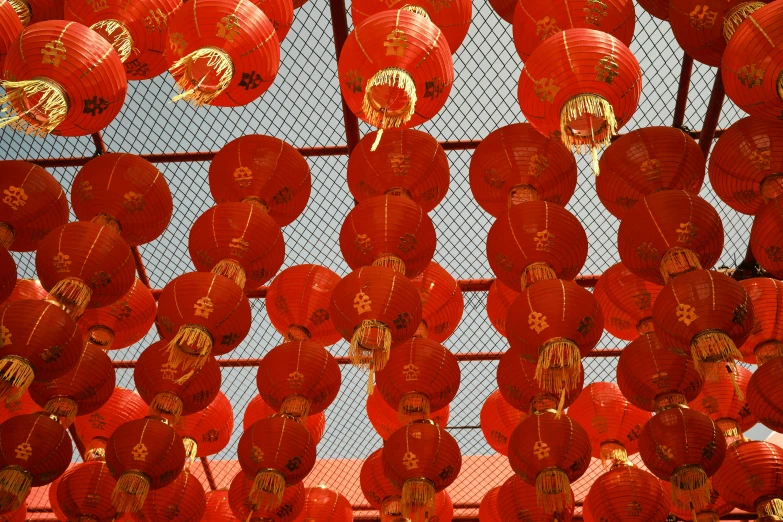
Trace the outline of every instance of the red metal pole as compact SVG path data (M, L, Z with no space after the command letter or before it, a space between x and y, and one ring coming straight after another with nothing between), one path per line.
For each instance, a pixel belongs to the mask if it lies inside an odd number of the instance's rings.
M330 0L330 8L333 30L335 51L337 60L339 59L342 49L348 35L348 27L345 0ZM355 148L360 139L358 119L352 112L341 93L341 99L348 154Z
M102 133L100 132L93 133L91 136L96 148L96 155L106 154L108 150L102 137Z
M199 457L207 480L212 491L215 491L217 488L217 486L207 457Z
M673 127L680 128L683 126L690 84L693 65L693 58L684 52L683 56L682 65L673 119Z
M717 126L719 121L725 94L721 71L718 69L707 109L702 126L702 130L699 139L699 145L705 157L708 157L716 131Z

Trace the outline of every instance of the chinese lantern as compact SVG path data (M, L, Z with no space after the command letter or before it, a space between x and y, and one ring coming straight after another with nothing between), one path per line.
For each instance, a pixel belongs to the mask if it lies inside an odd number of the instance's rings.
M778 123L758 117L745 117L732 124L719 138L710 155L709 172L711 185L720 199L736 211L746 214L755 215L764 207L765 203L783 194L783 175L779 174L783 169L783 134Z
M388 359L392 343L411 338L414 334L421 321L421 300L417 289L407 278L390 268L377 266L359 268L342 279L334 288L330 304L330 313L333 323L342 337L350 342L349 356L353 365L376 371L382 370ZM368 383L372 384L372 375Z
M282 227L290 224L305 210L311 191L311 175L308 163L296 149L287 143L275 137L251 134L245 135L228 142L215 156L209 167L209 183L211 193L216 203L235 202L243 202L253 204L268 212Z
M61 136L85 136L99 131L108 125L118 114L124 102L127 90L127 80L118 54L101 36L81 24L59 20L50 20L30 25L21 32L5 59L3 86L6 92L0 101L12 115L0 120L0 127L9 125L15 130L39 136L50 134Z
M734 510L734 506L728 503L720 497L717 491L710 489L710 501L708 505L697 510L683 509L678 509L670 505L671 514L676 516L685 521L692 520L695 522L719 522L720 518ZM662 481L661 484L665 489L671 490L670 482ZM694 510L696 514L696 518L694 520Z
M165 54L169 70L182 93L174 97L173 101L185 100L196 106L205 105L232 107L245 105L256 99L269 88L276 77L280 61L280 45L278 35L271 21L263 11L251 2L244 0L203 0L193 9L179 9L168 20L169 38Z
M611 138L631 117L636 110L641 92L642 75L638 62L626 45L612 35L590 29L568 29L541 43L526 61L519 83L518 97L523 114L540 133L553 138L560 138L567 147L579 151L590 148L593 170L598 173L597 147L609 144Z
M588 248L587 236L582 225L576 217L560 205L539 201L511 206L506 213L494 222L487 235L487 255L491 269L498 279L513 290L519 291L536 282L549 279L574 279L586 261Z
M667 21L669 17L669 0L643 0L638 3L646 12L654 17L664 21Z
M205 522L241 522L233 514L230 507L228 497L229 493L228 489L219 489L206 492L206 505L204 517L201 519Z
M739 441L728 447L723 464L714 476L714 486L726 501L744 511L757 512L760 520L772 520L783 517L783 476L780 469L783 456L783 449L776 445L765 441Z
M628 456L638 452L638 437L643 425L651 418L651 414L633 405L624 397L616 384L608 382L593 382L586 387L568 410L569 417L581 425L590 437L593 457L599 458L605 467L608 460L611 464L626 463Z
M108 439L117 428L126 422L143 418L147 412L148 406L139 395L132 391L116 386L108 401L96 411L88 416L80 416L75 419L74 426L77 436L83 443L89 456L103 457Z
M749 408L755 418L765 426L775 431L783 432L783 408L781 407L783 398L783 388L781 384L783 380L783 357L777 357L766 362L755 371L751 377L747 389L747 400Z
M482 209L497 218L502 218L510 207L531 201L545 201L562 205L567 204L575 191L577 180L577 169L574 157L559 141L545 137L528 123L515 123L500 128L487 135L479 144L471 158L469 173L472 194Z
M69 436L61 425L44 413L35 413L13 417L0 424L0 509L4 512L16 509L24 502L32 487L39 487L50 483L64 473L70 463L73 450Z
M374 196L388 194L408 197L422 207L424 212L430 212L440 203L447 193L449 185L449 166L445 152L439 143L430 134L414 129L398 129L386 131L384 139L373 152L371 148L377 136L376 130L364 135L350 155L347 167L347 177L348 187L355 199L360 203ZM360 21L354 16L354 25ZM357 3L351 4L355 11Z
M304 508L300 514L296 519L297 522L349 522L353 521L353 508L349 501L339 492L322 485L305 488L304 492L305 500Z
M38 280L28 279L17 279L16 284L11 293L1 304L6 304L22 300L44 300L50 298L49 294L43 288Z
M750 411L745 396L751 375L750 371L741 366L737 366L732 370L734 375L731 381L727 380L713 382L709 381L705 382L700 395L688 405L691 409L701 412L709 416L721 430L728 443L741 438L743 433L755 425L757 421ZM741 392L738 396L737 389ZM736 387L731 384L736 383Z
M399 418L396 408L389 406L383 398L380 393L376 384L372 392L367 396L366 403L366 412L371 424L377 433L385 440L389 438L394 432L405 425ZM429 419L444 428L448 425L450 414L450 407L448 404L439 410L430 412Z
M128 292L135 280L135 266L130 249L123 239L110 228L91 222L70 222L53 230L40 242L36 255L36 271L44 288L70 313L78 318L86 307L95 308L107 306L117 301Z
M246 431L257 421L273 415L277 412L267 405L260 395L256 395L247 405L243 419L243 430ZM320 441L324 434L325 428L325 415L323 411L319 413L310 415L304 420L304 425L310 434L314 444L317 445Z
M448 522L452 521L454 514L454 505L447 490L444 490L437 493L435 497L435 514L428 519L428 522Z
M533 522L571 522L573 514L573 507L566 507L561 510L548 511L537 504L537 490L517 475L512 475L498 489L496 502L497 519L490 519L494 522L508 522L520 520L529 520ZM479 515L481 517L481 507Z
M7 250L0 248L0 302L4 302L9 297L10 297L17 284L17 271L16 264L12 256Z
M14 41L22 31L24 27L13 5L7 0L2 0L0 3L0 71L4 70L5 57ZM3 73L0 73L1 80ZM16 5L20 4L17 0Z
M657 284L647 281L636 275L620 262L613 265L603 272L596 283L593 293L601 308L604 318L604 327L612 335L621 339L632 341L640 336L653 330L652 317L652 307L662 287Z
M783 277L783 234L780 229L783 224L783 198L775 198L766 204L758 213L753 223L750 236L750 246L753 254L761 267L776 277Z
M444 105L449 95L454 77L450 46L445 36L422 9L416 6L409 6L398 10L384 10L367 18L349 34L338 61L338 72L343 96L350 110L364 121L381 130L414 127L432 118ZM378 132L371 151L379 144L383 132Z
M783 283L777 280L769 278L753 278L739 282L746 291L753 306L754 314L754 323L749 337L739 348L745 362L761 365L773 358L783 356L783 324L781 320L783 316Z
M403 516L414 522L427 521L435 512L435 499L436 493L443 490L453 482L459 474L462 462L459 446L454 438L439 426L430 420L418 419L399 429L384 442L383 453L383 464L386 477L395 485L401 488L401 511Z
M69 212L67 198L61 186L49 172L37 165L18 160L0 161L0 168L3 172L0 188L2 199L0 203L0 245L10 250L20 252L37 250L38 244L49 232L68 222Z
M615 465L607 472L597 477L591 486L585 502L589 502L591 519L596 521L615 522L623 522L629 519L636 519L651 522L666 522L670 509L670 503L667 493L659 480L652 474L636 467L629 463Z
M422 304L422 322L416 334L437 342L443 342L456 330L464 311L464 298L458 282L441 266L432 260L423 271L411 280L419 292Z
M88 461L77 464L63 474L58 481L54 498L60 510L68 520L90 519L96 522L110 522L115 519L116 511L111 498L116 482L111 475L105 462L99 461Z
M64 0L11 0L11 4L16 12L23 26L26 27L31 24L49 20L62 20L64 16Z
M146 501L136 516L142 520L182 522L201 520L206 511L206 499L204 489L200 481L187 470L182 470L171 484L155 490L151 490Z
M117 482L111 497L116 510L121 513L139 511L144 504L149 492L165 487L174 482L181 473L186 459L185 449L181 439L174 429L158 417L147 417L129 421L119 426L110 436L107 444L105 456L109 471Z
M372 453L364 460L360 472L360 485L363 495L372 508L379 510L382 522L395 522L401 518L401 489L393 484L384 474L383 453L383 448L379 448Z
M510 24L513 23L513 19L516 6L518 0L490 0L490 5L499 17Z
M233 202L219 204L205 211L194 223L190 231L188 246L191 259L196 269L203 272L210 271L228 278L241 288L252 290L259 288L276 274L284 262L285 254L285 244L280 228L277 223L268 213L254 205Z
M480 503L478 513L479 522L502 522L501 516L498 507L497 501L501 487L502 486L496 486L491 489L485 494ZM513 476L516 480L521 481L518 477ZM530 487L525 484L528 488Z
M163 337L167 341L170 352L169 362L173 367L198 368L208 360L210 355L216 356L226 354L239 345L249 332L251 324L251 312L248 300L241 288L229 279L221 275L202 272L189 272L175 278L165 286L159 297L157 322Z
M585 356L595 347L603 332L603 315L597 301L590 292L571 281L554 279L538 282L525 290L509 309L507 336L511 347L530 362L537 362L535 377L542 389L561 395L567 390L574 390L580 378L581 358Z
M709 503L710 495L710 484L709 479L718 469L723 461L726 450L726 443L722 432L708 416L700 412L675 405L656 413L643 428L639 437L639 453L648 469L659 478L671 482L671 504L678 509L698 510Z
M251 492L253 485L253 480L249 479L240 471L234 478L231 483L228 494L228 502L235 517L242 521L291 522L303 511L305 503L305 488L301 483L285 488L280 505L272 508L257 504L251 500Z
M266 403L275 410L295 418L304 420L311 413L315 414L324 411L334 400L339 392L342 376L336 360L324 347L317 343L306 341L283 343L268 352L259 363L256 382L260 393Z
M0 515L0 519L3 522L25 522L27 518L27 503L23 502L17 509L7 513Z
M177 433L181 437L186 450L187 457L191 460L216 454L223 450L228 445L234 426L233 412L230 401L222 392L218 392L210 404L201 411L188 415L181 416L175 426Z
M385 401L391 408L397 408L398 416L401 423L406 424L415 419L428 419L431 412L440 410L453 400L459 388L460 380L460 371L457 359L449 350L436 342L425 338L414 338L395 345L392 350L388 361L383 370L375 374L378 390Z
M39 412L41 409L33 400L27 391L19 399L12 401L0 401L0 423L14 416Z
M488 317L493 326L501 335L506 336L507 316L508 310L513 302L521 294L507 286L498 279L495 279L489 289L487 296L487 303L486 308Z
M646 196L661 190L682 190L697 195L703 183L706 163L705 157L695 140L679 128L662 127L648 127L632 131L614 141L603 153L599 162L601 173L595 180L597 195L606 209L620 220L624 219L627 211Z
M513 431L520 422L528 417L528 414L514 407L505 400L499 390L495 390L488 396L481 409L480 416L480 424L485 439L490 446L501 455L508 456L508 441Z
M58 520L67 520L68 518L62 511L60 508L57 497L57 488L61 479L65 474L65 473L59 477L49 484L48 491L49 495L49 502L53 513Z
M76 324L70 316L57 306L46 301L22 300L0 307L0 397L10 402L19 399L34 381L47 382L67 374L77 363L81 354L83 343L81 334Z
M173 204L170 189L163 175L153 164L136 155L119 153L107 153L99 156L91 160L80 169L73 181L71 196L71 200L77 219L84 221L93 221L110 228L122 236L131 247L150 242L159 237L165 230L172 216Z
M617 243L621 260L625 267L643 279L661 285L665 284L672 278L689 271L702 268L709 269L717 262L723 249L724 235L722 222L716 210L702 198L681 190L664 190L648 195L626 212L618 230Z
M246 477L252 481L250 496L251 501L263 508L271 510L280 506L283 499L286 488L299 484L313 468L316 458L316 446L309 432L301 423L286 415L275 415L255 422L242 434L237 447L238 460Z
M280 272L272 281L267 290L266 299L266 311L274 328L289 341L300 341L309 340L326 345L334 344L340 339L340 335L336 330L329 314L329 304L333 290L340 280L338 275L326 267L310 264L291 266Z
M165 339L148 346L140 355L134 370L134 383L141 397L150 407L150 414L168 417L175 426L181 415L190 415L201 411L212 403L219 391L221 382L221 374L218 362L210 355L201 367L189 369L175 368L170 366Z

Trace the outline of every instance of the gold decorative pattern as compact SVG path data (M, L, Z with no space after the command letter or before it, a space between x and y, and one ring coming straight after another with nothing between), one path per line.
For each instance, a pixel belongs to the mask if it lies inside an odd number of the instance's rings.
M208 318L210 314L214 311L214 304L212 300L207 296L206 296L199 299L194 305L194 315L201 317Z
M742 67L736 72L737 78L741 84L749 89L756 87L761 87L763 84L763 77L765 73L765 69L759 67L755 64L750 64Z
M64 273L69 272L71 263L70 256L61 252L57 252L59 253L53 258L53 263L55 270L59 273Z
M217 36L226 40L226 41L233 42L235 37L241 33L241 29L239 19L235 14L230 14L223 17L217 24Z
M530 329L536 331L536 333L540 333L544 330L549 327L546 316L539 312L531 312L528 316L528 324L530 325Z
M537 98L538 98L542 101L552 103L555 97L561 88L555 84L553 79L543 78L534 82L534 92Z
M705 30L709 30L713 28L718 14L717 11L711 11L708 5L697 5L689 15L691 21L690 25L698 31Z
M62 41L58 40L54 40L44 45L44 46L41 50L43 64L53 65L55 68L59 67L61 61L66 61L66 49Z
M148 454L148 449L143 442L138 442L133 448L131 453L135 461L145 461Z
M372 310L372 302L370 298L367 294L360 290L355 296L353 305L359 315Z
M689 325L699 317L696 313L695 307L685 303L681 303L677 306L676 313L679 322L683 322L686 326Z
M27 461L33 453L32 447L28 442L23 442L18 445L15 449L15 454L17 459Z
M543 441L539 440L534 443L533 450L533 454L540 460L550 457L550 449L547 443Z
M405 34L400 28L395 28L387 35L386 40L383 44L386 49L386 56L396 56L400 57L404 56L405 50L408 46L407 36Z
M418 377L420 370L418 366L411 362L403 367L403 375L406 381L413 381L418 380Z
M12 185L3 190L4 197L3 198L3 202L15 211L27 204L28 196L23 187L16 187Z

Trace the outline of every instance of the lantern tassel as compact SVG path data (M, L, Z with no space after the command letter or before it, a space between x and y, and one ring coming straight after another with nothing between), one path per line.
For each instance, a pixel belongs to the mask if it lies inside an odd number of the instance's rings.
M173 97L172 102L184 100L195 106L208 105L224 91L231 82L234 72L234 65L226 51L213 47L204 47L194 51L176 61L169 70L170 74L176 79L177 86L182 89L182 93ZM207 92L201 90L201 84L206 80L206 75L197 81L189 75L190 68L199 60L207 60L206 66L214 74L217 84L214 90Z
M73 317L77 318L82 315L91 298L91 290L87 284L80 279L73 277L68 277L57 282L48 293L58 301Z
M723 34L726 42L729 42L735 32L742 22L754 12L765 5L763 2L743 2L730 10L725 17L723 27Z
M311 405L311 401L302 395L296 394L292 394L285 397L280 406L280 412L294 417L295 419L304 420L308 417Z
M558 394L564 390L571 390L575 389L581 373L581 355L578 348L574 342L564 338L556 338L550 340L540 348L538 362L536 367L535 378L543 390Z
M376 133L376 135L375 140L374 140L370 150L372 152L376 151L380 143L381 139L382 138L384 129L380 128Z
M4 106L1 112L8 113L16 113L16 115L0 118L0 128L10 126L15 130L28 134L42 137L52 132L58 125L64 121L68 112L68 102L65 94L61 87L52 81L42 78L35 78L30 80L16 81L1 81L0 85L6 90L6 95L0 98L0 105ZM20 112L16 108L25 107L25 100L37 99L36 103L29 108ZM39 118L33 118L29 115L35 112L42 114L47 119ZM30 122L29 118L33 119L35 123Z
M89 27L99 34L116 50L119 55L121 62L125 62L134 50L133 39L131 34L123 22L112 19L108 19L97 22Z
M189 437L183 437L182 441L185 448L186 455L186 459L188 462L188 469L190 468L190 464L197 458L198 447L197 442L193 439Z
M412 478L407 480L403 483L401 495L401 509L403 517L408 519L412 522L423 522L429 520L429 516L434 512L436 491L433 483L424 478Z
M399 128L410 120L415 111L415 106L417 101L416 86L412 78L408 72L402 69L394 67L389 67L380 70L370 77L365 86L365 93L363 101L362 111L368 123L380 129ZM389 107L379 104L373 97L373 87L396 88L403 91L407 98L407 103L400 109L389 115ZM376 136L376 141L380 141L380 136Z
M430 400L426 394L419 392L409 392L404 394L399 403L398 408L398 420L404 425L409 424L412 420L419 419L428 419L430 416Z
M374 259L372 265L375 266L379 266L391 268L396 272L404 276L406 272L404 261L398 257L392 254L381 254Z
M353 366L365 369L372 367L376 371L382 370L388 360L392 342L391 330L384 324L375 320L363 320L355 331L352 337L349 350L349 357Z
M756 507L757 513L760 517L770 517L774 520L783 520L783 500L776 498L762 500Z
M691 352L695 368L704 379L714 382L720 380L720 368L725 365L733 375L736 371L736 365L733 359L741 359L742 355L736 347L732 339L724 332L717 330L705 330L695 336L691 344Z
M521 282L522 286L522 290L524 290L529 286L539 281L557 279L557 274L553 268L548 263L542 262L536 262L526 266L523 270L522 278Z
M368 396L373 394L375 386L374 385L374 377L375 371L373 367L369 367L369 372L367 384L367 394Z
M244 289L246 282L246 274L244 268L236 261L232 259L224 259L217 262L211 271L214 274L224 276L231 280L241 288Z
M614 441L609 442L605 442L600 445L600 458L603 469L607 469L607 462L611 462L612 465L620 464L628 462L628 456L626 448L621 443Z
M560 118L561 141L571 150L580 153L584 152L585 147L593 150L600 146L610 145L611 137L617 132L617 124L613 108L609 102L598 95L586 93L575 96L566 101L561 110ZM592 129L591 121L591 137L576 135L568 125L585 114L603 119L605 123L596 136Z
M699 510L705 508L710 502L710 493L711 487L709 479L704 469L699 466L689 465L677 469L672 474L670 478L672 504L676 507L687 510L692 506L694 509Z
M120 475L115 486L111 496L112 503L118 512L122 513L135 512L140 510L143 506L149 492L151 483L148 477L142 473L137 471L126 471Z
M170 392L162 392L155 395L149 406L149 414L159 416L167 416L171 417L173 424L177 424L183 409L183 402L178 396Z
M4 398L7 403L18 401L32 383L35 377L34 369L27 360L14 356L7 356L0 359L0 398Z
M278 470L260 470L256 475L252 486L249 498L260 509L269 510L277 508L280 504L282 500L286 485L285 478Z
M783 356L783 343L776 340L770 340L761 344L755 348L754 353L758 365L760 366L769 361L775 358Z
M572 490L569 479L564 471L558 468L547 468L537 475L535 485L537 496L537 505L545 511L549 513L556 512L562 512L573 508L574 503Z
M402 514L401 501L400 497L386 497L381 504L381 522L395 522L400 518Z
M31 474L22 468L17 466L8 466L0 469L0 509L4 512L16 509L24 502L31 488L33 478Z
M92 220L94 223L110 228L118 234L121 234L122 227L119 221L111 215L101 212L95 216Z
M26 27L30 24L31 20L31 11L29 5L23 0L9 0L9 2L13 8L23 26Z
M694 270L702 269L698 255L694 252L688 249L679 247L669 248L661 260L659 268L665 282L668 283L670 278L683 273Z
M73 422L78 413L78 406L76 402L69 398L65 397L55 397L47 402L44 408L46 412L61 418L61 424L67 429Z
M207 329L198 325L182 325L175 336L168 345L169 355L168 363L173 368L179 368L181 364L183 369L193 368L200 369L205 364L213 346L213 340L211 335ZM195 349L195 351L186 350L185 347Z

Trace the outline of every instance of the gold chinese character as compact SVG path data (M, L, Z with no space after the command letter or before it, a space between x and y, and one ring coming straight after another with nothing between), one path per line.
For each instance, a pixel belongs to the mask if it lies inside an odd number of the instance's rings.
M139 461L146 461L146 457L148 454L148 449L143 442L138 442L133 448L131 453L134 460Z
M695 312L695 308L690 305L684 303L680 303L675 311L679 321L689 325L699 317Z
M181 33L169 33L169 42L174 51L177 56L182 56L188 44L184 39L184 35Z
M386 48L386 55L403 57L405 50L408 46L407 37L402 30L395 28L387 36L384 45Z
M596 80L611 84L613 83L613 79L619 75L619 66L612 56L607 55L600 59L595 67L596 75Z
M32 448L30 444L26 442L22 442L15 449L16 458L18 459L27 461L32 454Z
M304 381L305 375L297 371L289 373L287 380L291 388L300 388Z
M147 16L142 19L146 30L150 32L156 31L162 33L167 27L167 15L159 9L151 10L150 9Z
M530 330L535 330L537 334L549 327L547 321L547 317L541 313L537 312L531 312L528 317L528 323L530 326Z
M240 34L241 30L238 17L232 13L222 18L217 24L217 36L224 39L229 42L233 41L236 35Z
M706 29L708 30L713 28L716 18L718 14L717 11L711 11L708 5L697 5L690 14L690 25L698 31Z
M411 381L418 380L419 367L411 362L403 367L403 375L406 381Z
M540 460L550 457L550 449L548 445L543 441L539 441L534 442L533 451L534 455Z
M544 18L536 22L536 34L540 39L542 41L562 31L558 26L555 18L553 17L545 16Z
M245 188L249 187L251 185L253 178L253 174L251 169L247 167L241 166L234 170L233 175L234 180L240 187Z
M745 86L749 89L762 86L765 69L759 68L755 63L741 67L736 73L737 77L741 84Z
M4 325L0 325L0 348L12 344L11 337L12 339L12 334L10 330Z
M66 61L66 49L62 41L58 40L54 40L49 42L40 50L43 57L42 62L44 64L49 64L55 67L59 67L61 61Z
M587 6L583 10L585 13L585 19L586 23L591 24L595 26L599 26L608 13L606 4L605 4L599 0L587 0Z
M411 158L410 154L406 154L401 152L392 152L387 155L388 163L391 169L396 176L403 176L407 175L410 167Z
M230 242L228 246L229 250L231 254L237 257L242 257L248 252L249 248L249 242L242 237L237 238L233 238Z
M407 470L414 469L418 467L418 462L417 457L413 452L407 451L403 456L402 462L406 469Z
M549 252L554 241L553 240L555 235L551 233L546 229L545 230L537 232L534 238L536 245L536 251L542 251Z
M367 294L360 290L355 296L353 305L359 315L372 310L372 302L370 298Z
M22 187L9 186L8 188L3 190L4 197L3 198L3 203L7 204L11 209L15 211L24 206L25 206L28 199L28 196Z
M124 199L121 205L131 214L142 211L144 209L145 203L144 199L142 195L134 192L130 191L124 194Z
M199 299L194 305L194 314L201 317L208 318L210 314L214 309L214 304L212 300L207 296L206 296Z
M61 252L57 252L59 253L53 258L53 262L55 269L58 273L64 273L69 271L71 263L69 256Z
M554 98L561 88L554 84L554 79L542 78L534 83L534 92L537 98L538 98L542 101L553 102Z

